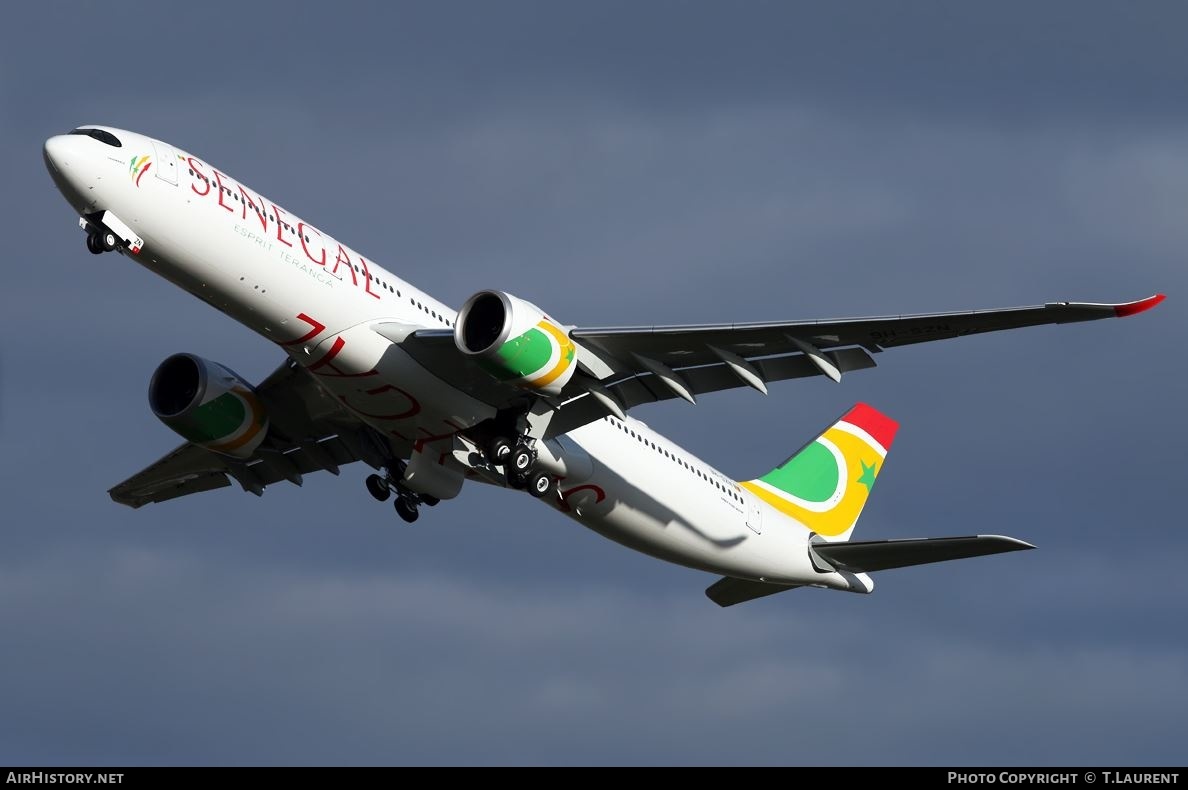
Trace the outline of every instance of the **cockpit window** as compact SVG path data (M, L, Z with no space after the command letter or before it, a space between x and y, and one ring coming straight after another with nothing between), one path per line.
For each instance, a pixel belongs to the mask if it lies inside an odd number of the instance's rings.
M117 148L122 147L120 140L111 133L101 129L87 128L80 128L72 130L69 134L88 136L103 143Z

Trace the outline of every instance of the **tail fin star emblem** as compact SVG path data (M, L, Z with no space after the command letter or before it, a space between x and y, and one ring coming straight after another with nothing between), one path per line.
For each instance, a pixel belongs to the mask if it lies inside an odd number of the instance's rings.
M865 461L860 461L862 469L862 473L857 482L865 486L869 492L873 487L876 476L876 464L872 463L868 465Z

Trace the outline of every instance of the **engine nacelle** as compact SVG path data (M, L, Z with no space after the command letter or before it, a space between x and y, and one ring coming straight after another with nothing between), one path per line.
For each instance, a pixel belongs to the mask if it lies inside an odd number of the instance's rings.
M535 305L501 291L480 291L468 299L459 312L454 331L456 346L465 354L476 357L484 368L496 378L547 395L559 394L576 370L576 347L565 331Z
M165 424L190 442L215 452L238 458L249 458L267 435L268 421L263 405L251 387L237 375L224 367L191 354L180 353L169 357L159 365L152 377L149 388L149 400L152 411Z

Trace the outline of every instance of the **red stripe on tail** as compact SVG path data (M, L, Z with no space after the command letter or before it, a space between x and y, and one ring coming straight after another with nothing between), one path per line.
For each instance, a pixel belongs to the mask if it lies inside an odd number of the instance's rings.
M842 417L842 420L862 429L872 436L885 450L889 450L899 427L899 423L866 404L858 403Z

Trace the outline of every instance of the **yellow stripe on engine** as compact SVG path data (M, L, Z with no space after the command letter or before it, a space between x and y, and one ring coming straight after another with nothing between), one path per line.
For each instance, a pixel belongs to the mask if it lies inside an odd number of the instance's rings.
M546 373L539 377L528 382L532 386L538 388L546 387L563 374L572 364L576 356L576 348L566 333L548 321L542 319L537 326L555 339L560 349L560 355L557 364Z

